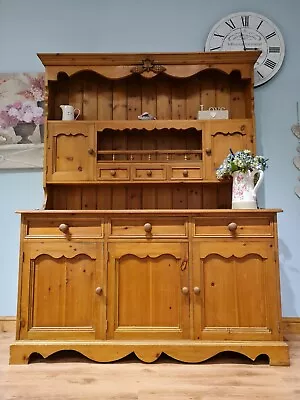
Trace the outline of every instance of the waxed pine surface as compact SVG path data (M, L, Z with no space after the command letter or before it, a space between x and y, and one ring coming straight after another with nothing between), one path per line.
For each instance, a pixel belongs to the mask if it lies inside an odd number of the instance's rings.
M240 356L222 356L200 364L184 364L165 357L152 364L143 363L132 356L123 361L107 364L96 363L75 355L56 357L49 362L38 360L28 365L8 365L9 351L9 345L14 339L14 333L0 333L0 400L16 400L55 400L59 399L70 400L126 400L150 400L154 399L167 400L250 399L295 400L300 399L300 335L289 335L287 338L290 349L291 367L272 367L268 365L267 360L262 359L253 363Z

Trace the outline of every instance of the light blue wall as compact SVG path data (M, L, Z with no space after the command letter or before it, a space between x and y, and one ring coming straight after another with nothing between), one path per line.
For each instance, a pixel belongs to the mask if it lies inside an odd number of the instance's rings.
M260 193L261 205L283 209L285 213L279 214L279 234L283 316L300 316L300 200L292 193L300 174L292 164L292 159L296 154L297 139L292 135L290 128L296 121L296 101L300 101L300 30L299 26L300 0L184 0L46 0L0 0L0 72L42 71L42 65L36 56L37 52L155 52L202 51L208 31L217 20L232 12L245 10L261 13L275 22L282 31L286 44L286 58L280 73L267 84L255 90L258 145L258 151L270 158L270 167L266 173L265 184ZM1 261L0 268L0 315L16 315L19 219L14 213L14 209L29 209L40 207L42 203L42 174L38 171L0 172Z

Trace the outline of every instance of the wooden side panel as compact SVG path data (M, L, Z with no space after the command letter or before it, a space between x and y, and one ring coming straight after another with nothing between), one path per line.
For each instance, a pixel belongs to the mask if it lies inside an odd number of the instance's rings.
M237 316L238 326L245 327L262 327L267 325L266 301L265 300L266 290L264 277L266 277L265 264L260 257L254 254L250 254L247 259L237 259L235 265L237 299L248 299L241 305L240 303L237 307L238 314ZM255 294L253 297L253 290Z
M33 288L32 301L32 327L44 327L65 326L65 283L66 277L65 262L65 258L54 259L46 255L43 255L38 258L35 261L32 273L33 277L32 288Z
M219 184L215 183L209 184L164 184L160 185L150 184L145 184L123 185L120 187L114 184L110 185L92 185L86 186L82 185L72 186L52 185L48 187L49 196L48 209L85 210L134 209L231 209L231 181L227 184Z
M213 254L205 259L203 266L204 303L203 312L204 310L203 327L225 327L238 326L237 313L237 305L235 281L235 265L232 259L226 259L217 254Z
M65 306L66 313L65 314L65 326L90 326L93 324L95 297L95 260L92 260L85 255L80 255L67 261L66 269L66 283Z
M98 96L97 105L98 105L97 118L99 120L111 120L112 118L112 107L113 99L112 86L112 82L108 80L102 78L98 80L97 85L97 98Z
M184 82L183 82L179 80L177 81L173 81L172 90L172 105L171 103L172 111L172 119L178 120L185 119L186 119L186 90Z
M168 120L172 119L172 107L171 100L172 94L171 81L167 79L162 79L161 77L157 77L157 89L156 93L157 97L157 118L161 120Z
M127 90L128 102L128 107L127 116L129 120L137 120L137 118L142 112L142 92L141 88L140 79L129 79L128 82Z
M198 77L191 79L188 80L186 87L186 118L189 119L197 119L197 114L200 109L200 98L200 85Z
M127 108L128 110L127 101L127 84L126 80L122 79L124 80L118 80L113 82L113 112L112 116L113 120L127 120Z
M157 97L156 91L156 87L154 83L150 80L143 79L142 84L142 113L147 112L154 116L158 115L157 114L157 101L156 95Z
M78 120L84 120L88 119L83 112L84 96L83 98L84 90L84 82L82 79L80 73L79 76L71 78L69 84L69 100L68 104L72 105L74 108L78 108L81 112L81 114L78 118Z
M97 120L98 116L98 99L97 86L98 76L95 74L86 74L83 85L83 100L81 112L83 113L85 120Z
M243 85L234 78L234 73L230 84L230 117L234 119L239 118L246 118L245 97L244 89L244 85Z

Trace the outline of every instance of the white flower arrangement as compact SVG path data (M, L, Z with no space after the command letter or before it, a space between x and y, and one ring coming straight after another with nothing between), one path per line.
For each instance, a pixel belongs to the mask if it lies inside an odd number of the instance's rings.
M268 159L263 156L253 155L249 149L242 150L235 153L230 149L230 152L220 166L216 171L216 175L218 179L222 179L227 178L233 175L233 173L238 171L245 172L249 171L260 170L264 171L267 167L267 163Z

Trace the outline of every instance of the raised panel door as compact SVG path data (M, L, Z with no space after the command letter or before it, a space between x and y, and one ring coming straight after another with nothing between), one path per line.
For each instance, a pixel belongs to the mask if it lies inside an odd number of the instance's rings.
M189 304L187 244L177 243L147 243L118 242L109 244L108 287L108 339L180 339L189 337Z
M238 241L228 240L203 241L194 243L194 256L193 285L200 288L200 293L193 294L195 339L235 340L279 340L279 319L280 301L278 291L278 272L274 254L272 241Z
M225 120L221 121L210 121L206 122L204 138L204 157L205 179L216 179L216 170L230 152L230 148L234 152L245 149L249 149L253 153L255 150L254 137L252 120Z
M80 123L81 122L60 123L48 122L48 137L47 160L46 177L48 182L89 181L95 179L96 162L95 145L95 137L94 124Z
M90 242L73 242L66 243L51 241L39 242L34 241L25 243L22 282L20 320L20 339L92 339L103 338L105 334L105 299L104 295L105 287L102 268L102 259L103 253L102 244Z

